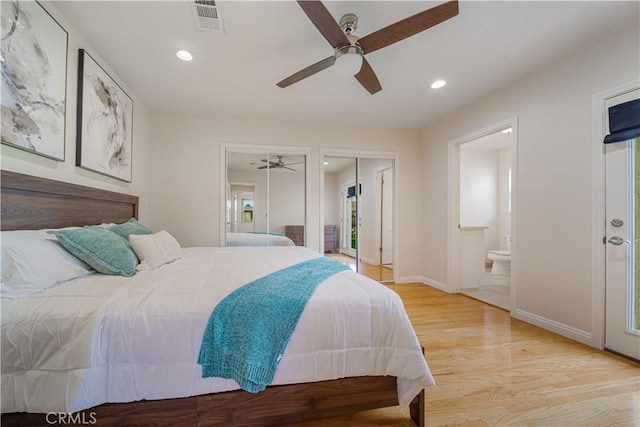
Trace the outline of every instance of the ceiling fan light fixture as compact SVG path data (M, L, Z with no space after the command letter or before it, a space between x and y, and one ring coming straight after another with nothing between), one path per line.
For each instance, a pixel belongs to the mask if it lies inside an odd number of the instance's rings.
M336 49L335 54L335 62L334 66L337 74L346 77L351 77L357 74L361 69L363 61L363 52L360 46L356 45L348 45Z

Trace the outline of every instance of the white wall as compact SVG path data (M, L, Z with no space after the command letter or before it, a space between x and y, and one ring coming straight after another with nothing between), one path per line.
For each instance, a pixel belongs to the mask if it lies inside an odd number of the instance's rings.
M220 194L220 143L309 147L311 151L308 161L308 176L311 191L308 195L310 206L308 214L308 245L317 250L320 245L320 182L322 175L320 148L398 152L400 166L398 179L401 190L398 196L401 204L398 257L398 271L402 276L417 277L421 270L421 208L420 197L416 195L416 186L420 179L420 132L416 130L317 124L183 114L165 111L152 111L150 115L150 163L154 166L150 171L150 227L169 230L185 246L219 244L221 202L225 196Z
M497 249L499 244L498 239L498 226L499 222L498 211L498 202L499 198L498 187L498 150L467 148L463 143L460 147L460 202L460 225L468 227L489 227L484 230L484 259L488 250Z
M324 173L324 225L336 225L339 235L340 215L340 210L342 205L340 203L340 190L337 181L337 173Z
M460 225L465 226L484 226L497 227L498 183L498 159L496 150L466 148L463 144L460 148Z
M510 196L509 189L509 171L511 164L511 148L505 148L498 151L498 222L497 245L493 247L503 251L508 249L505 236L511 234L511 213L509 207L509 200Z
M588 342L592 339L592 288L591 263L592 245L599 244L601 236L591 236L592 152L592 95L636 79L640 76L639 39L638 28L628 27L532 74L527 78L451 115L426 129L422 132L423 190L423 276L436 281L447 283L447 226L449 220L447 210L447 143L515 116L518 120L517 178L515 232L516 276L513 281L516 287L516 315L556 325L568 334Z
M149 112L147 107L107 63L92 48L55 8L49 2L40 2L68 33L65 148L65 161L55 161L2 143L0 150L1 169L5 170L98 188L124 193L138 195L140 199L139 217L143 223L148 220L148 171L149 167L148 154L149 145L148 128ZM76 148L78 50L85 49L131 97L134 103L133 132L133 155L132 182L128 183L80 168L75 166Z

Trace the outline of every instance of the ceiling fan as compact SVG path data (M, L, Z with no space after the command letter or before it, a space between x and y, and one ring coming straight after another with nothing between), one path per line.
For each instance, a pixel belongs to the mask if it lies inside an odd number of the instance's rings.
M277 161L275 161L264 159L260 160L263 162L268 163L267 165L261 166L256 169L287 169L292 171L296 171L295 169L288 167L290 166L300 164L305 162L288 163L288 164L283 161L283 155L277 155Z
M374 94L382 89L378 79L364 55L368 54L402 40L443 22L458 14L458 0L450 1L407 18L360 38L352 34L356 29L358 20L356 15L351 13L344 15L337 23L321 1L303 0L297 0L298 4L316 27L334 49L334 55L303 69L279 82L277 86L284 88L334 65L338 62L351 62L353 67L353 75L368 92Z

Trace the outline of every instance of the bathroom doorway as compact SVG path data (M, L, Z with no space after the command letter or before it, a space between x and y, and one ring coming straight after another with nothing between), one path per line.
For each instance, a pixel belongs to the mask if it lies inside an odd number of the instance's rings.
M449 283L453 290L506 310L511 310L514 299L513 273L514 269L514 234L512 225L515 217L515 171L517 122L513 119L452 142L449 147L450 160L449 167L451 201L449 208L451 226L449 236Z

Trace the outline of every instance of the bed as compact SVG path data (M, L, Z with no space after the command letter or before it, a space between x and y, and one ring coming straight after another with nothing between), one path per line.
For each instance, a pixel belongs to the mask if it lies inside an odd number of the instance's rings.
M230 232L226 234L226 244L231 247L234 246L295 246L295 243L289 238L281 234L275 233L262 233L254 232L256 233L249 232L245 233L235 232Z
M318 256L307 248L277 248L185 248L185 254L181 261L166 265L180 274L190 271L191 285L180 296L160 269L117 280L101 275L90 275L45 291L36 297L22 298L7 303L3 298L3 341L7 330L31 315L38 317L37 307L49 301L79 298L106 299L97 304L101 313L112 312L112 322L100 325L114 333L136 329L115 315L127 311L134 314L134 325L153 324L153 315L171 307L170 300L181 300L180 310L191 307L187 317L174 317L174 323L157 322L156 326L183 331L190 345L162 355L167 359L179 361L170 369L159 372L148 366L127 366L128 360L119 360L116 365L122 368L119 376L94 374L74 377L72 391L82 384L81 393L54 393L46 381L34 387L50 397L39 402L26 402L24 386L19 382L26 377L15 368L5 370L5 365L14 364L21 347L14 342L8 346L3 345L3 412L2 425L50 425L46 413L51 410L64 413L74 411L98 421L96 425L199 425L266 426L356 412L369 409L398 405L401 400L410 401L411 417L418 426L424 425L424 388L433 382L423 358L413 331L390 338L411 342L398 352L398 348L390 348L391 364L357 372L351 367L337 363L326 373L310 367L315 363L304 357L309 345L327 345L308 343L308 337L318 335L317 327L326 312L322 305L333 301L345 280L357 283L354 298L368 289L374 294L385 288L351 272L333 276L319 286L303 315L284 355L273 385L258 394L241 391L231 380L201 379L193 362L185 363L180 357L193 360L194 342L202 331L202 319L210 313L211 305L225 294L232 282L246 282L272 268L285 266L287 262ZM2 230L17 230L66 227L105 223L121 223L137 215L137 197L93 189L2 171ZM219 269L222 264L235 272L233 280L224 282L214 295L202 293L204 270ZM109 358L126 357L142 348L139 338L131 337L112 346ZM262 267L253 271L231 267L239 259L247 259L247 251L258 256ZM95 327L67 332L85 343L95 339ZM216 267L206 266L200 261L216 257L223 263ZM318 363L324 367L333 365L322 360L323 349L314 353ZM112 389L124 390L125 395L109 396ZM96 387L95 381L106 379L112 383ZM266 258L266 251L279 253L271 259ZM67 310L68 304L61 303L57 310ZM174 346L166 343L155 349L166 348ZM98 290L97 295L91 294L89 288ZM145 345L161 345L152 340ZM158 292L159 288L167 288L165 293ZM53 305L47 304L51 311L56 311ZM376 353L375 362L383 358ZM386 320L387 325L399 319ZM402 308L400 317L407 316ZM157 381L161 375L166 382Z

